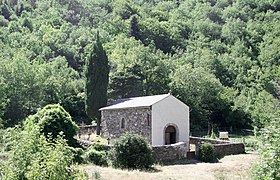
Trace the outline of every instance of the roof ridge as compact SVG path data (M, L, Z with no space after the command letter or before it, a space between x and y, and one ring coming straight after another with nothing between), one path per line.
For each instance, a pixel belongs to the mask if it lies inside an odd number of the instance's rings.
M129 98L125 98L119 99L115 101L109 105L105 107L99 109L99 110L114 109L123 109L127 108L144 107L148 107L162 100L171 95L170 93L168 94L164 94L147 96L133 97Z

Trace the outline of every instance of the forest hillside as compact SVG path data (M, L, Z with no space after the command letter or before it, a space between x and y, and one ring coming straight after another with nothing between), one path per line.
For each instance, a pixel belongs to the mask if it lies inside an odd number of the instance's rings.
M191 107L191 130L198 130L214 127L220 129L237 128L255 128L256 130L265 126L272 120L279 117L280 77L280 0L171 0L167 1L153 0L0 0L0 124L4 127L11 127L23 121L28 115L33 114L48 104L60 103L70 114L77 123L92 123L85 114L84 105L85 94L84 90L85 82L84 65L93 48L97 31L99 32L101 41L109 59L110 68L108 94L109 102L120 98L147 95L164 94L172 90L172 94Z

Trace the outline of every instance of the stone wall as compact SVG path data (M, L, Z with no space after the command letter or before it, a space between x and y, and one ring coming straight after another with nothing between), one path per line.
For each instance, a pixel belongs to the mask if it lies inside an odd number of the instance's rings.
M197 137L192 137L191 135L190 140L190 144L195 144L199 143L206 142L213 144L227 144L231 142L229 141L214 139L205 138Z
M190 137L190 144L195 144L196 146L196 156L198 156L198 149L200 144L203 143L209 143L213 144L215 151L217 156L220 157L227 155L236 154L240 154L245 153L245 147L243 143L239 143L222 140L211 139L205 138L194 137Z
M245 147L243 143L229 143L227 144L214 144L214 146L215 152L218 157L221 157L227 155L240 154L245 153Z
M81 135L90 134L95 134L96 132L96 125L81 125L83 126L79 126L79 129L78 134L83 134Z
M187 152L187 144L184 142L179 142L179 143L168 145L158 146L154 146L152 147L153 151L153 157L156 162L171 160L176 160L184 158L186 158Z
M113 110L103 110L101 113L102 117L101 120L101 124L102 128L101 135L102 137L107 138L115 139L128 132L139 134L146 138L150 144L151 142L151 120L152 120L150 108L142 108L136 107L138 108L117 109ZM124 128L121 127L121 122L123 118L124 120Z
M77 133L76 138L81 140L85 140L89 141L90 140L94 140L94 139L96 136L96 125L81 125L83 126L79 126L79 131ZM102 127L101 128L102 130Z

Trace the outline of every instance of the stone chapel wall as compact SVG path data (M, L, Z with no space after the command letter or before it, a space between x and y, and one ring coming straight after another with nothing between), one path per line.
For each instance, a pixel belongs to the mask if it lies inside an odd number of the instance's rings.
M102 116L101 121L102 130L101 135L102 137L107 138L115 139L128 132L139 134L146 138L150 144L151 142L151 120L152 122L151 112L150 108L145 107L145 108L138 107L136 108L119 109L109 110L104 110L101 112ZM120 127L122 126L122 118L124 121L124 127Z

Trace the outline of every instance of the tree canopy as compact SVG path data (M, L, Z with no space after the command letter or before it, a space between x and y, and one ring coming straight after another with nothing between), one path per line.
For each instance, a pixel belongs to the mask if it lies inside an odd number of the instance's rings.
M86 76L84 72L87 57L94 56L92 44L98 41L107 53L110 68L108 92L108 98L110 102L119 98L133 96L160 94L173 90L173 94L191 107L191 129L203 129L214 125L221 129L248 127L258 129L264 127L272 119L279 116L280 73L279 62L279 20L280 16L279 12L280 6L277 0L266 1L262 0L211 0L151 1L119 0L115 1L107 0L55 0L51 1L43 0L28 0L24 1L1 1L0 10L0 123L6 127L13 126L19 123L29 115L35 113L46 105L52 103L61 103L77 123L90 122L85 112L85 95ZM105 93L94 98L107 99ZM98 30L101 39L95 38ZM106 104L105 100L98 107ZM100 74L105 82L106 77Z

